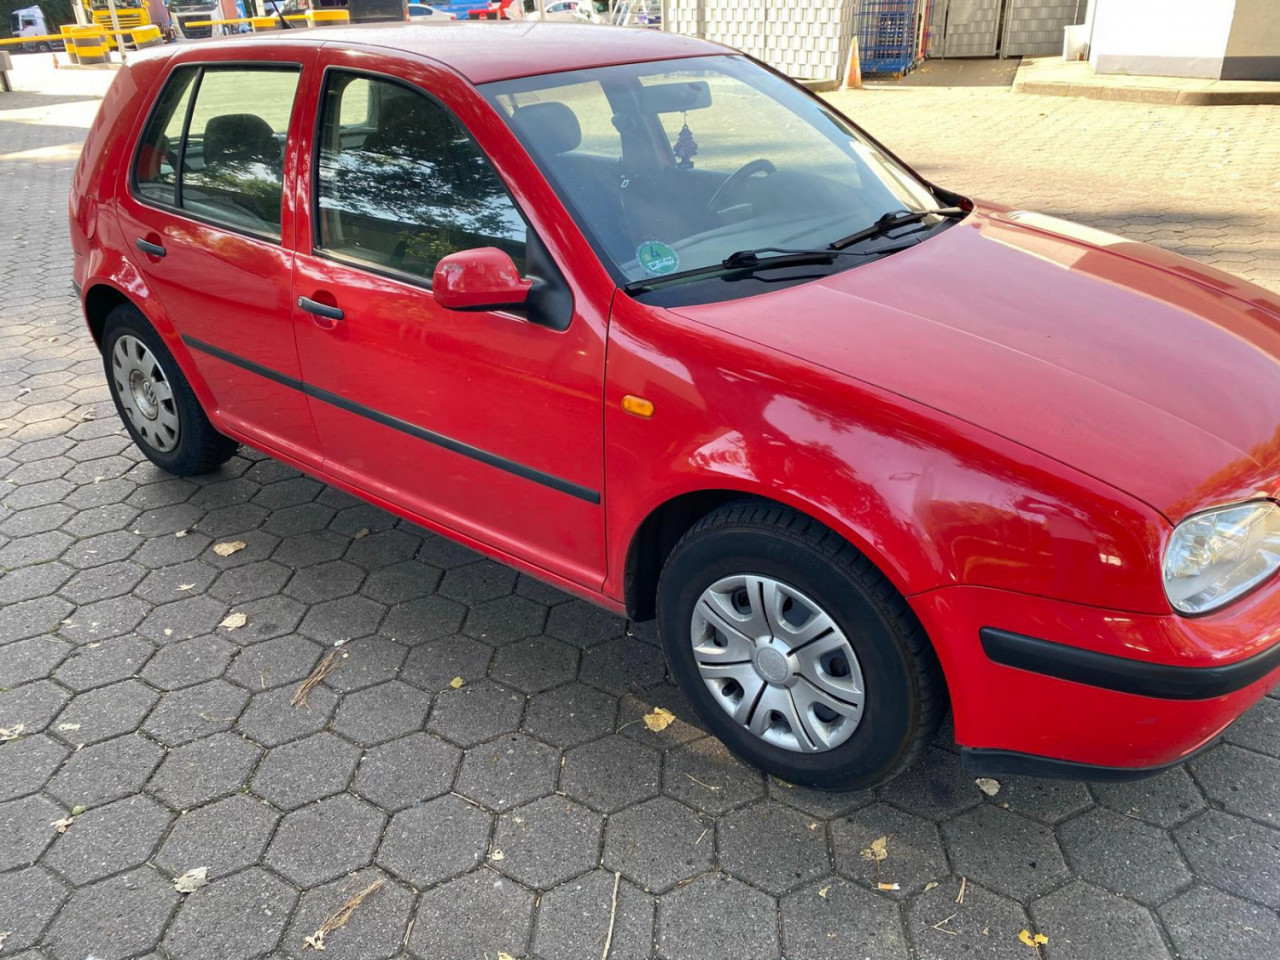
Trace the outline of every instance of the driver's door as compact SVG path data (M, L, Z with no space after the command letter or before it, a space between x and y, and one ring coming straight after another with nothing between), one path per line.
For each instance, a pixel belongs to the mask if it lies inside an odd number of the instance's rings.
M604 371L604 319L575 312L565 330L550 329L512 312L454 312L437 305L429 285L437 260L457 250L496 245L523 267L531 231L489 161L446 104L396 77L369 74L369 57L335 50L322 53L330 62L315 92L319 108L317 142L309 152L315 173L301 226L294 275L295 327L304 380L325 453L327 472L399 507L581 584L598 587L604 577L602 390Z

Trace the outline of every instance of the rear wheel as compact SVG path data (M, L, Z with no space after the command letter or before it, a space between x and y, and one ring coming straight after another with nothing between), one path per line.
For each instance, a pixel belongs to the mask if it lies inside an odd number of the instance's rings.
M789 782L829 789L864 788L891 778L910 766L932 737L947 705L941 672L926 636L900 595L868 559L828 528L787 508L742 503L725 507L700 520L679 542L666 563L658 586L659 631L675 678L703 721L737 756Z
M239 444L214 430L168 348L138 309L130 305L120 305L110 312L103 327L103 358L110 391L118 413L136 445L154 464L175 475L191 475L213 471L233 455Z

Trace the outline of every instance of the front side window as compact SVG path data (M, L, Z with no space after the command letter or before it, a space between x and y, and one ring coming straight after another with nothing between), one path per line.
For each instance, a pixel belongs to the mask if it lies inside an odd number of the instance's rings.
M135 169L137 194L150 201L179 208L201 219L279 240L286 136L299 76L298 69L239 67L183 67L174 72L161 95L139 147Z
M318 247L334 255L429 281L437 262L446 255L464 249L492 246L505 250L523 271L527 227L489 162L455 119L440 105L422 93L397 82L332 70L326 78L317 169Z
M744 58L727 55L610 66L484 84L481 91L506 119L622 284L641 284L669 275L715 269L735 252L773 248L824 248L876 223L886 212L928 210L939 206L927 187L838 116L782 79ZM829 268L841 269L856 261L848 257Z

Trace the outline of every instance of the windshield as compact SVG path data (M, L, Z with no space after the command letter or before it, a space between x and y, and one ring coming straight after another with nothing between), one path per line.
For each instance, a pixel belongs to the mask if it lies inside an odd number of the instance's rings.
M741 57L727 55L612 66L491 83L481 87L540 166L619 281L625 285L712 268L736 252L757 248L822 248L872 225L888 212L930 210L938 205L928 188L832 112L779 77Z

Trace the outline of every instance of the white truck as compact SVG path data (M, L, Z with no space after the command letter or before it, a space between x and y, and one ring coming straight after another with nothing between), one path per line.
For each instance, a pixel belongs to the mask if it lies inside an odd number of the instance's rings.
M11 32L13 37L42 37L55 32L49 29L43 12L37 5L15 10L11 14ZM46 53L62 47L57 41L46 40L34 40L28 43L17 45L17 50Z

